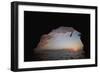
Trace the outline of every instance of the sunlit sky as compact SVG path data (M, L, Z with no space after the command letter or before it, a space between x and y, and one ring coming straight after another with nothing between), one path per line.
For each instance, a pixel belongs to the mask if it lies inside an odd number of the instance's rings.
M64 29L64 33L63 32L54 32L53 30L51 33L48 34L53 37L48 40L47 40L48 43L45 44L43 46L40 47L44 49L51 49L51 50L55 50L55 49L83 49L83 44L80 38L80 33L78 31L75 30L73 32L72 31L71 32L67 31L67 29L66 29L66 33ZM61 29L59 28L56 31L58 30L63 31L62 28ZM68 27L67 27L68 28ZM65 29L65 28L64 28ZM71 34L72 34L72 35ZM71 35L71 36L70 35ZM43 42L42 43L43 43Z

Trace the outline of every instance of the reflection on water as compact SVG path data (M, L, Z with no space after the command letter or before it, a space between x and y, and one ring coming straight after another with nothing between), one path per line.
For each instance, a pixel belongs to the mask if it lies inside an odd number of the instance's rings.
M49 60L63 60L76 59L83 59L84 57L84 52L81 50L75 51L63 49L64 50L37 50L34 52L35 54L34 60L38 60L41 61L44 60L42 61Z

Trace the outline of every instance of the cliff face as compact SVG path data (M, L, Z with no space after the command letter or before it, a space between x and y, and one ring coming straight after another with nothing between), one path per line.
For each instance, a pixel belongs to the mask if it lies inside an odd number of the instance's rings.
M76 58L75 59L79 58L83 58L83 48L84 46L80 38L81 36L80 37L80 32L79 32L73 28L71 27L59 27L59 28L52 30L50 33L42 35L40 39L40 41L36 48L36 51L37 55L41 55L42 60L43 59L48 59L46 60L52 59L50 60L54 59L52 60L59 59L72 59Z

